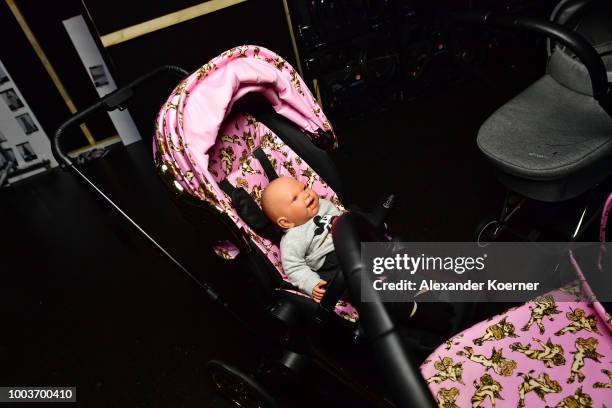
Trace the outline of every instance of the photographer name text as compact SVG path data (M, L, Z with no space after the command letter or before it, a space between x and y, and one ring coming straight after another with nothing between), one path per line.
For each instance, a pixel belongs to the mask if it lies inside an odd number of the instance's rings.
M506 282L490 279L485 282L476 282L469 280L462 282L440 282L432 280L425 280L418 282L405 279L395 282L388 282L378 279L372 282L374 289L378 291L481 291L485 290L492 291L537 291L541 282Z

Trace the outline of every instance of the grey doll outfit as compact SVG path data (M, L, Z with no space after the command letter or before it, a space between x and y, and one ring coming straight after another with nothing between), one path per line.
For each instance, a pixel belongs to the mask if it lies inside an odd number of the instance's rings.
M302 225L288 229L281 239L280 245L283 268L290 282L311 297L313 289L322 278L328 282L340 271L340 269L334 249L331 231L333 220L342 213L328 200L320 199L318 212L315 216ZM403 323L409 323L412 327L425 328L434 332L445 329L446 325L440 325L441 321L449 321L452 316L452 311L447 303L435 303L425 302L418 308L421 312L417 313L417 302L413 301L409 303L393 302L384 304L393 317ZM428 292L420 296L423 298L432 292Z
M304 224L288 229L282 237L280 244L282 263L285 272L290 282L308 295L312 295L312 291L317 284L321 280L321 276L317 273L325 264L326 256L334 251L331 229L333 219L342 213L328 200L319 199L319 209L316 215Z

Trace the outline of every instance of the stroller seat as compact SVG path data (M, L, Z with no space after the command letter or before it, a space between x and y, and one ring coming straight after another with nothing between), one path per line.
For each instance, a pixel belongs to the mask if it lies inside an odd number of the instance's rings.
M280 231L276 230L260 208L262 191L272 179L278 176L289 176L308 186L342 210L342 186L329 155L318 144L332 148L336 146L335 136L327 119L303 81L292 67L278 55L262 47L254 46L240 46L225 52L182 81L174 90L160 111L153 146L156 168L168 187L182 198L176 202L184 209L180 202L192 202L196 210L188 210L195 224L207 217L206 233L216 254L225 259L232 259L240 255L246 261L275 317L285 320L288 309L299 309L298 315L315 316L320 306L289 283L283 269L279 247ZM356 310L344 300L331 297L321 303L352 328L358 318ZM244 110L262 100L266 106L255 113Z
M556 202L574 198L600 182L612 173L612 167L609 161L612 157L612 119L594 98L589 73L586 68L569 50L556 46L549 59L546 74L491 115L481 127L477 139L479 148L498 171L499 180L509 188L527 197L542 201ZM608 81L612 80L612 28L606 18L596 22L589 21L585 15L576 31L585 35L601 57L607 70ZM584 27L600 26L597 36L591 35Z

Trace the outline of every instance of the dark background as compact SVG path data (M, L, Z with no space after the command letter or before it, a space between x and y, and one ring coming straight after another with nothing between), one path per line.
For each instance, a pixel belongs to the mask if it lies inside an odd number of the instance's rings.
M204 365L212 358L225 359L252 370L267 349L212 302L95 193L72 174L58 169L0 191L0 210L3 235L0 239L0 316L5 325L0 338L0 385L77 385L79 406L223 406L214 396ZM505 194L474 143L479 126L493 111L544 73L546 56L543 39L517 32L473 30L449 31L444 25L444 15L473 6L493 7L508 12L544 16L553 8L555 1L412 2L418 14L405 21L416 24L419 35L398 43L394 53L428 38L415 55L404 53L388 81L365 79L355 94L323 88L324 103L340 139L340 150L334 157L356 202L368 209L387 192L398 193L398 205L390 221L393 230L409 241L472 241L475 227L485 215L496 214ZM131 216L198 277L212 283L235 310L257 328L260 316L254 305L254 288L239 265L219 261L205 244L209 237L198 235L175 208L155 174L148 148L154 116L175 80L170 78L141 89L130 107L145 140L126 148L117 145L105 158L86 164L82 169ZM177 64L191 71L227 48L248 42L266 46L294 62L281 1L248 0L244 3L108 48L104 55L119 85L161 64ZM44 9L34 0L19 0L18 5L80 110L97 99L96 93L60 22L83 11L82 2L64 1ZM0 29L12 46L3 48L2 59L49 136L69 112L3 1L0 10ZM101 35L198 3L194 1L137 3L86 0L93 28ZM331 392L317 385L304 395L295 395L291 406L361 405L339 388ZM325 45L312 48L299 36L302 59L354 47L353 39L319 35ZM291 2L295 26L309 24L307 2ZM97 139L110 136L114 130L106 118L90 123ZM329 71L306 69L306 79L335 77L340 67L327 64ZM431 61L418 80L410 79L411 70L417 65L410 55ZM76 132L67 147L83 146L85 138ZM434 55L438 42L430 38L443 41L446 52ZM368 30L358 23L352 26L358 37ZM330 380L321 376L308 385Z
M258 44L274 50L293 63L294 59L284 12L281 1L250 0L246 2L107 48L103 55L116 82L120 86L162 65L171 64L193 71L219 53L234 46L249 43ZM92 32L101 35L200 3L196 1L163 2L159 1L137 3L92 0L88 1L68 0L42 8L40 2L32 0L19 0L15 2L79 111L96 101L98 96L63 26L62 20L81 14L90 22ZM28 101L32 101L32 107L48 136L71 114L5 2L0 5L0 28L3 38L10 39L2 54L3 61ZM149 85L130 108L143 137L148 138L152 133L152 119L176 78ZM86 122L97 141L117 134L116 130L105 114ZM65 138L67 151L87 145L87 141L80 130Z
M33 33L59 77L78 110L82 109L98 99L98 95L86 69L82 64L63 26L62 21L80 13L81 2L77 0L66 0L42 10L40 2L32 1L17 1L16 3ZM17 22L5 1L0 6L0 28L4 38L8 39L2 53L2 60L35 113L47 135L52 135L57 127L71 115L69 110ZM109 118L102 115L86 122L96 141L117 135L117 133ZM86 145L87 141L79 128L66 138L66 147L68 151Z

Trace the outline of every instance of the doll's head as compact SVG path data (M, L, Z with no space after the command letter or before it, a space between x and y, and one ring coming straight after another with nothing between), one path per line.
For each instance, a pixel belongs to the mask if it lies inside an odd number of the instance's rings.
M287 177L278 177L268 184L262 194L262 208L268 218L282 229L286 229L302 225L316 215L319 209L319 196L311 189L294 179Z

